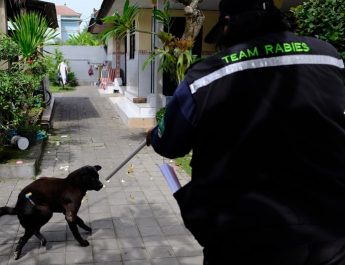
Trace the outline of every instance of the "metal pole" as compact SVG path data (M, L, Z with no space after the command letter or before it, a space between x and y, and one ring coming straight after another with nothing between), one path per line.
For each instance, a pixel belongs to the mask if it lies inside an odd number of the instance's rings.
M111 173L110 174L105 180L108 182L111 182L109 181L111 177L117 173L123 166L139 152L142 148L146 146L146 140L144 140L137 148L137 149L130 154L115 170Z

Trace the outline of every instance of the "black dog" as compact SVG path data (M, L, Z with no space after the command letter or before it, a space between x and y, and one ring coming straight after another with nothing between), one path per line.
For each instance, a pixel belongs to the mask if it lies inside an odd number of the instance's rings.
M52 217L54 212L63 213L71 231L76 240L84 247L89 245L89 242L81 237L77 225L87 231L92 231L77 214L80 207L82 199L88 190L92 190L99 191L103 186L99 179L98 172L102 166L96 165L94 166L84 166L72 172L65 179L43 177L33 182L24 188L20 193L15 207L0 207L0 216L5 215L17 215L19 220L25 231L24 235L20 239L14 253L14 258L17 259L20 257L22 249L29 239L34 235L40 240L42 246L46 245L46 239L40 232L41 227L47 223Z

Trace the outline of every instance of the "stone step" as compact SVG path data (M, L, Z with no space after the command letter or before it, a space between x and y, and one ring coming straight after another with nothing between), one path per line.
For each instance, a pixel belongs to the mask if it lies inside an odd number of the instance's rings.
M125 95L120 97L113 97L109 98L110 100L115 106L121 118L127 126L134 128L152 128L155 124L155 119L156 109L148 103L140 103L136 104L129 100Z

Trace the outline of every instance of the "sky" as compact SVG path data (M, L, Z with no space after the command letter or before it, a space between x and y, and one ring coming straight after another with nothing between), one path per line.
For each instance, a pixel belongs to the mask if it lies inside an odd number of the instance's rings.
M99 9L101 5L103 0L46 0L44 1L54 3L57 5L63 5L66 3L67 7L72 8L75 12L83 14L81 16L82 21L81 26L81 31L86 26L88 26L89 20L94 8L98 10Z

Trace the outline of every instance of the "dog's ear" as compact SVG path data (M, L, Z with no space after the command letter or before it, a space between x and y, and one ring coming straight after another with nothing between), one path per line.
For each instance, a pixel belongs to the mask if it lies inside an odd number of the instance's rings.
M98 165L95 165L94 167L98 172L102 167Z

